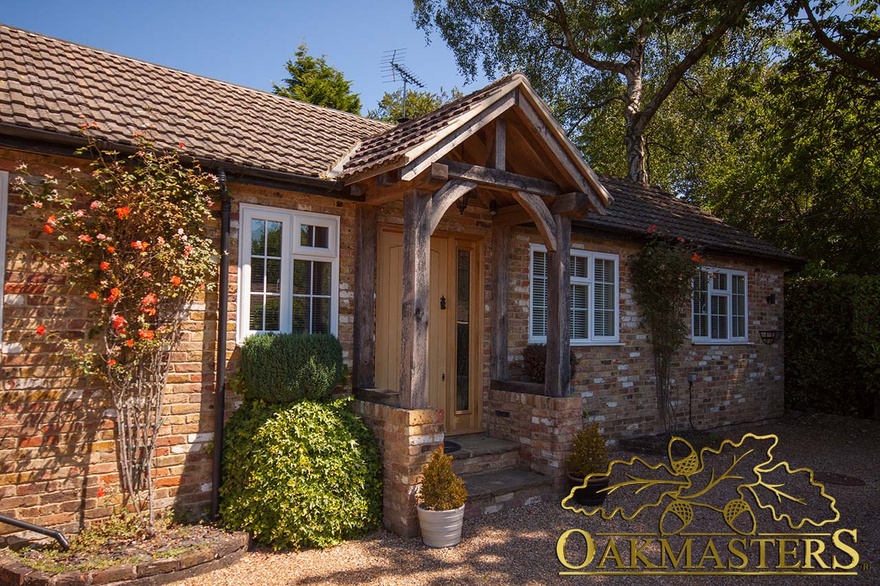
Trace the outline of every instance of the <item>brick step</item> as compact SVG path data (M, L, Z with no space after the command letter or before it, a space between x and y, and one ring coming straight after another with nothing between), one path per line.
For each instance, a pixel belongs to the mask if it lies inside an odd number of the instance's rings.
M465 518L471 518L493 513L512 508L548 501L556 498L551 479L528 469L513 469L493 470L461 475L468 491L468 496L465 511Z
M451 453L453 460L453 469L456 474L461 475L494 470L520 467L519 450L519 443L489 437L485 433L447 437L447 439L461 445L461 449Z

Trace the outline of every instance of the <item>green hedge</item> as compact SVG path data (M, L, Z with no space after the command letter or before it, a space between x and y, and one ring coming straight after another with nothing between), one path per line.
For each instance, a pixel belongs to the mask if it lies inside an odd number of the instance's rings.
M843 276L796 279L787 284L785 314L785 356L786 402L789 407L870 418L874 411L875 397L880 386L880 277Z
M287 405L267 405L263 403L247 403L234 413L227 427L223 457L223 482L220 488L222 520L227 527L250 532L256 542L278 548L327 547L360 535L380 523L382 502L382 471L378 450L371 432L347 407L347 400L320 403L308 401Z
M334 336L325 334L263 334L249 337L241 346L241 358L235 381L237 389L249 400L258 400L270 403L290 403L306 399L313 400L326 400L340 381L343 368L341 344Z

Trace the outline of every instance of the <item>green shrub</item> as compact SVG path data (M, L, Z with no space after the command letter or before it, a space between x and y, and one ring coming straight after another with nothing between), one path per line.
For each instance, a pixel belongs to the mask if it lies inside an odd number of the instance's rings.
M880 380L880 317L876 314L880 306L880 277L825 276L796 279L786 284L785 329L785 372L786 404L790 408L868 417L872 414Z
M452 457L444 454L442 445L432 453L429 460L423 468L422 481L419 498L423 508L435 511L442 511L458 509L466 503L467 491L461 478L455 474L452 468Z
M606 444L596 423L579 430L575 437L570 455L567 460L568 470L572 476L583 478L591 474L606 472L609 462Z
M378 525L381 518L382 494L382 471L378 450L371 432L347 407L347 400L322 403L305 401L289 405L246 404L230 418L224 443L223 482L220 488L222 520L228 528L250 531L257 543L283 548L327 547L357 536Z
M235 383L247 400L260 400L269 403L290 403L306 399L319 401L327 399L341 379L343 367L341 345L334 336L326 334L264 334L248 337L241 347L241 359Z
M543 383L545 380L546 358L546 344L533 343L526 346L523 351L523 365L526 376L534 382ZM570 370L572 378L574 377L576 368L578 361L574 351L570 349Z

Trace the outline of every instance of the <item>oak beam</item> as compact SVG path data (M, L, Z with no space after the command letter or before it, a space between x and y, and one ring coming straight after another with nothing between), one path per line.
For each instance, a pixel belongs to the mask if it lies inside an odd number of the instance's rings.
M483 187L494 190L507 192L512 191L525 191L542 196L558 196L563 194L562 190L553 182L525 176L498 169L493 169L486 167L452 161L443 161L447 168L447 174L450 179L461 179L474 182Z
M522 206L532 219L543 239L549 251L553 251L557 250L557 242L556 227L553 216L542 198L534 194L520 191L513 192L514 199Z
M551 214L558 214L570 217L581 218L587 215L589 210L590 204L587 194L576 192L565 194L557 198L550 207Z
M452 204L460 198L465 196L468 192L476 188L476 183L458 180L454 180L447 183L433 195L425 216L427 223L427 227L429 236L434 232L448 209Z
M494 168L501 171L506 171L506 121L502 118L496 119L494 147Z
M548 264L547 295L547 331L545 381L545 394L554 397L568 396L571 378L570 363L570 267L571 218L555 214L553 218L556 229L558 249L547 254Z
M371 388L375 386L375 343L376 321L376 278L377 244L377 207L360 204L356 210L356 229L355 272L354 276L356 292L354 302L355 321L354 322L353 380L355 388Z
M492 379L505 380L509 377L508 358L508 305L509 271L510 231L506 226L494 224L492 229L493 279L493 305L492 316L493 322L490 370Z
M499 209L496 213L492 220L494 225L504 226L508 227L533 222L532 218L526 210L520 205L510 205Z
M430 235L426 218L431 200L431 194L411 189L404 196L403 273L402 295L401 362L399 392L400 406L405 409L422 409L428 407L428 348Z

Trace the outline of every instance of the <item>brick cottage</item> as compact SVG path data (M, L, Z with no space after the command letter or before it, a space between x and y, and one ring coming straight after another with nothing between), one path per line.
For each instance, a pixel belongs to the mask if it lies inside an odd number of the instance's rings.
M662 431L648 333L639 324L627 259L643 245L649 225L657 234L680 236L702 247L706 264L693 297L692 340L677 355L673 370L673 407L680 423L701 429L779 417L783 410L783 344L769 333L783 330L783 272L798 259L720 221L660 189L594 174L521 73L509 76L420 118L393 126L0 25L0 252L4 252L0 405L0 514L71 531L108 514L120 500L114 450L114 415L100 389L71 372L55 346L33 335L37 325L82 336L86 308L63 274L43 259L53 245L10 189L21 162L33 175L61 174L63 167L84 166L73 150L85 143L79 129L84 120L97 122L93 135L119 152L132 152L134 131L149 131L161 148L184 144L184 154L226 178L231 199L229 249L219 252L222 222L212 226L219 254L229 254L229 288L205 295L192 309L183 344L175 356L165 401L165 425L155 460L157 503L161 507L202 511L211 503L218 365L234 371L238 344L253 332L329 332L338 335L351 371L356 409L372 427L384 454L386 526L402 534L414 534L417 477L429 451L449 437L492 446L483 455L457 459L458 470L467 473L472 497L470 515L539 499L559 488L573 435L586 421L597 422L611 440ZM522 350L533 341L547 344L547 375L543 385L523 383ZM579 359L574 371L569 368L569 348Z

